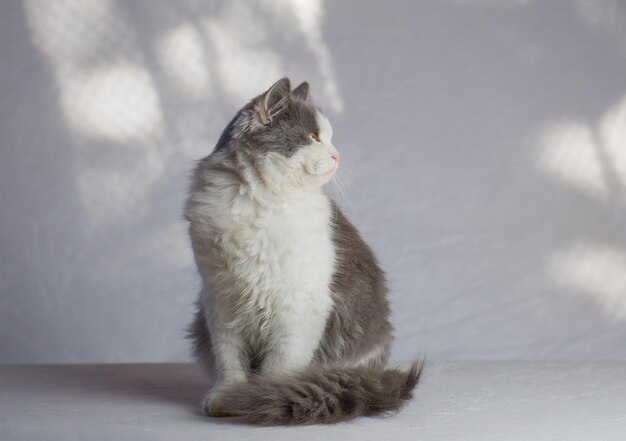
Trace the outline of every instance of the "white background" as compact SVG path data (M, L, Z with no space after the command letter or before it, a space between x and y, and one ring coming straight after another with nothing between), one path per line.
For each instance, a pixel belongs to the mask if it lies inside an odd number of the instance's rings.
M91 0L35 1L0 1L0 362L187 361L189 344L183 338L199 285L181 213L192 163L210 152L222 129L237 109L283 75L310 82L316 101L328 112L335 126L335 143L342 155L341 178L345 194L330 189L380 257L389 277L396 334L394 358L594 358L626 357L626 6L621 1L331 1L311 0L194 2Z

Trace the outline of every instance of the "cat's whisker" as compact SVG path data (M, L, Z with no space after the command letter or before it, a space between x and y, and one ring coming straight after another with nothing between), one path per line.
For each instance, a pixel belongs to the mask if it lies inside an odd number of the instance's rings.
M344 196L347 200L347 187L351 185L349 180L348 179L345 174L340 174L338 177Z
M344 173L344 171L339 171L338 169L338 173L336 175L337 177L342 179L342 184L345 183L346 183L351 187L354 185L352 181L349 177L347 173Z
M346 171L352 171L351 165L346 165L343 159L342 159L340 164L339 169L342 169Z
M357 197L361 200L366 200L365 196L361 190L354 183L347 173L340 173L336 174L337 178L341 183L342 191L343 189L344 194L347 193L347 190L355 190ZM349 203L348 199L346 198L347 203Z
M344 189L344 187L340 179L340 175L336 173L333 177L332 180L337 190L337 194L341 197L342 202L347 200L346 193Z
M339 204L341 204L341 199L343 199L343 196L338 181L335 176L331 179L332 185L332 189L333 199Z

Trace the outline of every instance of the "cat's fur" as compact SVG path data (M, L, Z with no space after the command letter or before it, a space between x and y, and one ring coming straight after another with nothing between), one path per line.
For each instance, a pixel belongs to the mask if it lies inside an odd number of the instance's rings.
M385 279L373 253L341 211L322 191L322 185L332 178L340 157L331 142L332 128L323 113L310 102L307 82L290 91L290 81L284 77L238 112L225 129L213 153L200 161L195 171L185 212L197 265L203 281L196 317L190 328L195 355L213 379L213 386L204 403L204 409L211 416L238 416L245 421L260 424L332 423L361 415L371 415L398 409L411 395L421 370L417 362L407 371L385 368L392 340Z

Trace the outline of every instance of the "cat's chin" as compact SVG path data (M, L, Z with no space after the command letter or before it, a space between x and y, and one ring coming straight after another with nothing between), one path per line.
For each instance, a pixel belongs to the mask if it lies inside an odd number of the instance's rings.
M307 173L315 182L321 186L327 183L331 180L338 168L339 167L335 165L329 170L325 172L319 173Z
M312 171L308 170L305 166L305 172L309 175L315 177L328 177L328 178L332 177L337 170L338 169L338 165L336 162L331 168L326 171L318 172L320 171Z

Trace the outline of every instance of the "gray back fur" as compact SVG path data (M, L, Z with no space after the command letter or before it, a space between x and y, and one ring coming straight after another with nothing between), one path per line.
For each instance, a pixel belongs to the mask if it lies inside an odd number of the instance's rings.
M376 367L384 366L387 360L393 338L391 325L389 321L390 308L387 298L387 287L384 273L378 264L377 260L369 246L364 242L356 228L351 224L337 205L333 201L333 240L336 250L336 271L333 278L332 289L335 306L328 323L324 336L317 354L320 361L331 362L338 360L350 360L357 361L372 354L367 364Z

